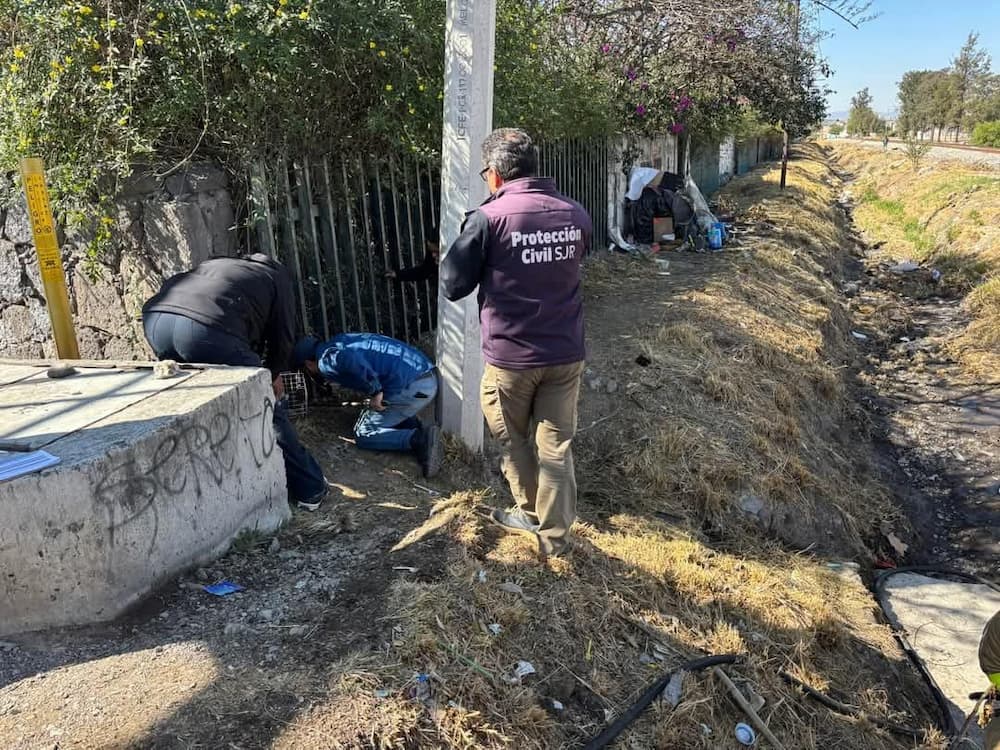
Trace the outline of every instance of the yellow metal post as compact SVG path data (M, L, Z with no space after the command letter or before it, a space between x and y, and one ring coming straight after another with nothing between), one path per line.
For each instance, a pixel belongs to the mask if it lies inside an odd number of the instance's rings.
M21 160L21 171L45 295L59 359L79 359L79 351L71 314L65 276L61 259L45 177L43 160L39 158L26 158Z

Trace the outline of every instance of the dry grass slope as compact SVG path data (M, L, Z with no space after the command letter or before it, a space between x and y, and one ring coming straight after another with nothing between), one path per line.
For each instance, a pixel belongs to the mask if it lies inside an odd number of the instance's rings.
M699 653L740 652L747 658L730 672L740 685L766 698L761 714L788 748L871 750L911 747L862 720L841 718L805 701L777 677L781 669L875 716L927 726L929 700L884 626L875 623L872 599L856 577L841 575L814 552L821 550L849 557L890 512L883 489L867 475L865 447L850 423L843 364L851 357L846 318L838 305L833 282L849 238L833 203L841 186L820 150L808 146L791 165L789 190L778 193L776 170L750 173L725 190L742 215L760 218L733 251L719 256L675 257L668 286L646 264L618 257L587 268L592 368L622 381L612 394L587 390L583 400L577 465L582 495L576 543L569 557L540 564L528 540L500 535L483 519L482 504L503 501L501 486L472 464L449 478L455 487L472 487L442 500L424 530L449 538L447 572L434 580L395 582L385 622L392 632L381 651L356 654L331 666L329 692L290 724L275 747L444 748L571 748L602 729L608 717L622 713L653 678ZM655 705L617 745L632 748L719 748L733 746L732 727L744 718L711 676L689 676L679 708ZM759 498L777 530L810 550L789 551L740 514L739 503ZM518 660L530 661L538 673L520 683L509 679ZM431 700L418 702L417 673L430 674Z

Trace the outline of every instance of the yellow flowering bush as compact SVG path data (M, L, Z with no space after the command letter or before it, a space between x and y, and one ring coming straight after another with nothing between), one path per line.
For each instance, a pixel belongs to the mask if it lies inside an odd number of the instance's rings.
M443 80L445 0L384 0L360 4L353 0L153 0L144 4L119 0L0 0L0 170L15 171L19 157L36 154L46 159L57 205L64 218L87 214L90 224L137 162L170 167L188 158L210 158L245 176L251 164L285 153L418 151L431 157L440 147ZM519 0L499 0L495 123L522 124L546 135L587 134L607 126L605 101L592 85L591 66L552 22L560 11Z

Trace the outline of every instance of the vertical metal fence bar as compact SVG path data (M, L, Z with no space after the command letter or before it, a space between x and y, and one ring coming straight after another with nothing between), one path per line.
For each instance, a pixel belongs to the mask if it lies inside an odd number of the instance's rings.
M374 265L374 254L371 233L371 220L369 208L367 185L367 175L363 158L359 154L357 161L359 172L358 177L360 189L361 209L363 220L363 226L369 282L372 298L372 304L375 328L375 332L380 333L384 332L382 327Z
M362 303L354 226L354 221L346 162L345 158L341 163L344 192L344 197L348 221L348 233L353 285L358 317L359 328L362 332L367 329Z
M323 192L322 201L325 205L330 234L330 245L337 291L337 298L339 317L340 331L349 330L347 320L344 297L341 266L339 254L339 245L337 237L337 228L331 187L329 163L328 157L324 157L321 166L322 170Z
M297 173L299 218L307 241L311 244L318 288L324 339L330 339L330 330L326 298L326 288L320 251L320 247L313 210L313 196L310 172L311 166L308 157L303 157L301 165L295 167Z
M419 192L419 181L415 178L413 182L410 181L406 158L401 160L402 179L406 190L406 196L405 200L406 206L409 253L411 265L416 265L416 254L415 250L417 239L412 214L413 210L412 187L416 186L418 202L422 207L422 202ZM416 327L418 339L423 335L423 328L421 316L422 307L419 281L413 286L413 296L416 310ZM425 252L426 248L420 248Z
M403 258L401 225L399 219L399 207L395 159L390 157L389 167L390 171L390 190L392 197L393 216L396 240L396 253L398 266L402 268L405 264ZM397 281L402 309L403 326L405 339L409 342L411 341L409 318L409 306L407 302L407 289L408 285Z
M275 256L274 224L271 210L266 171L262 164L257 163L252 166L251 179L251 187L252 203L254 207L254 226L258 238L257 243L261 251L271 257Z
M285 237L291 258L298 291L301 319L301 330L308 331L310 323L305 298L305 292L297 241L295 235L295 213L292 201L287 162L283 158L278 161L281 174L281 186L284 192L285 201L286 227Z
M378 213L384 268L385 272L391 268L388 240L386 229L383 195L379 162L376 158L375 165L375 176ZM392 337L396 338L395 304L394 297L393 282L388 276L384 276L387 296L389 316L389 330ZM398 243L398 230L397 232L397 245Z
M436 330L437 322L434 318L435 305L438 288L431 289L429 282L422 282L426 298L428 314L428 323L430 330ZM439 220L435 203L431 170L428 167L427 172L428 196L430 214L433 226L437 226ZM427 238L424 213L421 200L421 213L420 217L421 229L421 248L425 247ZM418 195L422 196L422 185L420 181L420 165L418 160L416 164L418 184Z

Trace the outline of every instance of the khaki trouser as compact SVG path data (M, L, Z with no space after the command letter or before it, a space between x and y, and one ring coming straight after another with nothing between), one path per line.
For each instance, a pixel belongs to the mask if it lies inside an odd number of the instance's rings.
M493 437L500 443L503 455L503 470L517 505L533 520L538 520L541 550L547 554L559 554L567 547L569 529L575 519L577 494L571 445L577 427L578 399L584 362L522 370L505 370L487 364L481 386L481 400L483 411Z

